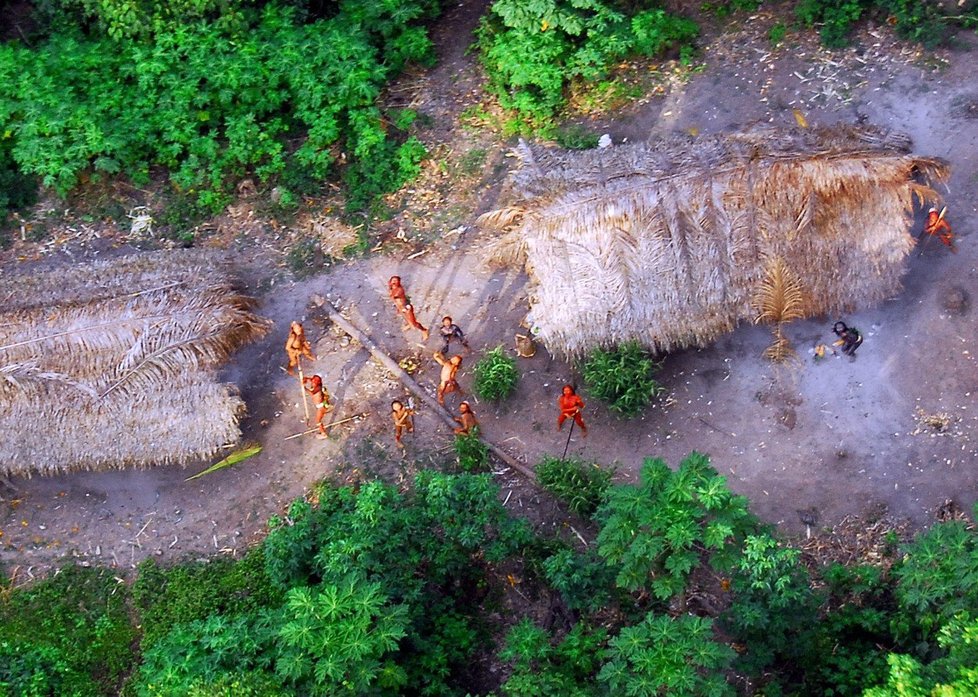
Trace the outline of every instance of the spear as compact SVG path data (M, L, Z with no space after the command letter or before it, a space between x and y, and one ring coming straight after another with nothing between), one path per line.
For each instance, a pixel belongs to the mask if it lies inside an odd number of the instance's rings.
M363 417L369 416L368 411L363 413L357 414L325 425L325 428L329 428L344 423ZM314 428L309 430L288 436L283 440L289 440L313 433L318 431L318 428Z
M310 419L305 387L304 386L304 378L301 363L302 359L300 355L298 362L298 375L304 410L305 418L304 422L307 426Z

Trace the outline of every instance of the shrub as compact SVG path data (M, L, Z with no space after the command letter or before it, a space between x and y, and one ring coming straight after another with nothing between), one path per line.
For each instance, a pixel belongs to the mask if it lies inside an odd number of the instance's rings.
M616 5L598 0L495 0L478 31L481 60L489 76L489 87L496 95L504 108L515 110L538 125L546 123L564 105L564 88L569 81L578 78L589 81L600 79L614 62L631 54L654 55L671 46L691 41L699 31L694 23L657 9L639 12L630 17L616 9Z
M527 619L523 619L511 629L506 638L505 646L499 657L514 664L512 674L502 687L502 693L508 697L590 697L595 694L593 687L596 673L606 652L607 631L602 628L593 629L582 623L576 624L566 636L554 647L547 632Z
M131 647L136 633L129 620L125 588L116 581L112 570L67 566L57 575L6 596L0 594L0 694L40 696L49 694L86 696L117 694L123 678L132 670L133 657Z
M560 593L568 608L593 612L597 611L608 603L611 597L610 590L613 586L616 571L590 549L584 554L575 553L573 549L565 548L544 560L543 565L545 577L550 585Z
M667 694L671 697L698 697L705 694L714 697L733 697L736 693L732 686L725 682L724 672L731 664L735 655L731 647L713 640L712 620L686 615L675 618L649 613L640 624L624 628L609 643L609 659L599 672L598 680L607 684L612 694L631 695L654 695Z
M808 571L800 564L801 550L782 546L769 534L748 535L744 540L740 557L735 566L732 585L734 598L725 616L727 627L749 648L740 661L754 674L758 674L778 658L795 661L810 642L810 636L816 624L819 598L812 593Z
M454 446L460 469L467 473L476 473L485 471L488 467L489 461L489 448L480 440L477 428L468 434L457 434L454 441Z
M871 0L801 0L795 8L796 15L802 23L810 27L817 25L822 25L819 31L822 42L826 47L837 48L846 46L853 25L860 19Z
M566 503L573 512L584 517L591 517L603 501L610 485L614 469L605 470L595 463L587 463L577 459L564 460L553 457L545 457L535 468L540 485Z
M143 634L141 644L144 649L148 648L178 625L194 621L202 621L213 615L238 615L281 604L281 600L265 570L265 555L261 547L250 550L240 561L220 556L206 563L194 562L168 567L161 567L151 558L139 565L139 573L132 590L134 603L138 610Z
M593 149L598 146L600 139L599 135L580 125L566 125L557 129L554 137L558 145L566 149L579 150Z
M729 569L736 561L744 537L757 528L756 519L748 512L746 498L732 494L723 478L710 466L708 457L695 452L686 457L675 473L660 459L646 459L642 465L639 484L612 486L596 517L603 523L597 539L599 554L609 562L618 566L617 585L631 591L647 588L654 597L664 601L685 592L688 575L705 559L716 569Z
M581 363L581 370L587 391L598 399L606 403L612 410L625 417L633 417L640 413L663 388L653 379L657 365L637 342L627 342L612 350L596 349Z
M502 346L498 346L485 354L475 365L474 374L473 391L481 399L493 401L500 401L511 395L515 389L519 377L515 360L505 352Z
M431 12L430 0L403 0L392 5L378 0L358 3L343 2L332 17L302 25L295 10L272 2L241 17L242 22L166 22L141 40L117 41L103 37L87 38L69 26L30 50L11 43L0 45L0 83L5 86L5 101L0 107L0 132L10 139L10 152L18 170L65 194L84 177L122 174L139 183L147 180L151 166L167 168L174 191L195 197L197 204L213 214L224 206L233 184L247 174L265 182L282 176L286 169L300 170L308 176L287 179L322 179L334 173L341 151L347 159L352 206L365 208L373 197L397 187L415 174L425 147L392 125L376 105L383 85L410 61L428 62L433 56L427 35L416 23ZM397 114L397 123L410 122Z

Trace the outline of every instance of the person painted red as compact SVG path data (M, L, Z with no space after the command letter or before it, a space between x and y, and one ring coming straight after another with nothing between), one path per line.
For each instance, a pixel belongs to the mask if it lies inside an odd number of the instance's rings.
M410 326L421 331L423 341L427 342L429 335L429 330L420 323L416 318L414 309L408 298L399 276L391 276L388 283L388 287L389 295L397 310L405 319Z
M316 424L319 430L319 437L326 438L327 434L323 421L327 413L333 408L329 400L329 394L323 385L321 376L316 375L304 379L304 388L312 397L314 405L316 409Z
M954 243L954 236L951 227L941 212L940 214L935 207L929 209L928 216L924 228L924 233L931 236L937 236L943 244L949 247L952 251L957 252Z
M571 417L580 428L583 436L586 437L587 433L587 428L583 420L581 413L585 406L585 402L575 392L574 388L569 384L563 386L562 393L558 399L558 407L560 411L557 421L557 425L558 431L562 429L563 422Z

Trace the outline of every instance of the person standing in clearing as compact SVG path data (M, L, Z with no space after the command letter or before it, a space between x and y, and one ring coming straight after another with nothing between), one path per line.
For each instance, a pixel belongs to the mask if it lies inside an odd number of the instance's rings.
M403 448L402 438L403 432L413 433L414 429L413 416L415 412L411 409L405 407L402 402L395 400L391 404L391 414L395 427L395 441L398 447Z
M423 341L427 343L429 336L429 330L426 328L417 320L413 307L408 298L399 276L391 276L388 283L389 296L393 301L398 313L402 315L410 326L421 331Z
M462 401L459 406L460 416L453 419L461 426L453 430L456 435L468 435L477 432L479 424L474 413L471 409L470 404L466 401Z
M444 395L454 392L461 392L460 388L456 379L457 373L462 362L462 357L457 355L451 357L450 359L446 360L442 352L434 352L435 361L441 366L440 381L437 391L437 399L439 404L445 406Z
M316 409L316 425L320 432L318 437L325 439L327 435L323 421L327 413L333 408L329 400L329 394L323 385L321 376L314 375L305 379L303 386L312 397L314 405Z
M440 351L441 354L447 354L449 350L451 342L456 339L467 351L470 351L469 345L462 331L458 325L454 324L452 316L445 316L439 329L439 333L443 341L443 345Z
M952 252L957 252L956 248L954 244L954 236L951 228L949 224L942 214L938 213L937 209L932 207L929 211L928 215L924 228L924 233L931 236L937 236L943 244L950 248Z
M285 345L285 349L288 357L288 364L286 371L291 377L295 375L294 369L298 366L302 356L306 356L311 360L315 360L316 358L311 349L311 344L306 338L302 324L296 320L291 323L290 333Z
M560 411L557 421L557 427L558 431L562 430L562 425L568 418L572 418L581 430L583 438L587 436L587 428L583 420L581 413L585 406L585 402L576 394L574 388L568 384L563 386L561 395L558 399L558 407Z

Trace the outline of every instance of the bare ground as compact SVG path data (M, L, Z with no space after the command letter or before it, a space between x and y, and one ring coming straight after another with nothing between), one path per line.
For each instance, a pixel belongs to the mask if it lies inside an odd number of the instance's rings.
M812 124L864 120L910 132L918 152L948 158L954 171L946 199L961 251L954 256L932 241L911 257L904 291L881 306L845 318L867 337L855 360L833 357L816 366L806 352L815 342L829 340L832 318L793 323L787 331L800 353L797 362L777 368L760 357L770 337L765 328L744 326L711 346L666 357L660 374L667 395L635 421L619 421L595 401L588 404L589 438L572 437L570 454L617 466L620 481L634 480L643 457L661 457L674 466L693 449L708 453L735 491L748 496L756 513L791 535L805 532L797 511L816 509L820 527L883 508L922 527L947 497L967 508L975 502L978 425L973 301L978 253L971 235L978 212L970 196L978 179L978 91L972 76L978 65L974 36L962 34L959 48L937 54L922 53L873 28L860 34L854 48L830 53L817 48L814 38L789 36L783 45L771 48L765 34L777 18L760 13L708 39L702 72L662 71L653 76L658 94L587 124L622 142L677 131L717 133L763 121L794 126L797 111ZM0 559L24 578L69 558L127 569L149 555L172 558L216 553L238 554L263 534L265 520L327 475L346 480L377 476L405 482L421 466L451 466L450 432L422 410L404 459L394 449L387 414L390 400L407 394L358 346L323 322L307 301L316 292L337 303L397 359L414 355L423 366L417 377L432 392L438 374L429 354L437 345L418 346L418 333L404 330L385 297L386 277L401 274L424 324L451 313L470 336L475 352L464 364L467 370L485 347L510 346L526 309L526 276L487 268L482 262L485 239L473 227L474 217L493 203L503 171L506 144L488 132L463 126L461 109L481 99L479 70L464 52L484 2L452 8L438 38L442 60L433 72L406 78L391 99L413 106L432 119L427 138L435 154L422 179L391 202L400 210L388 225L388 239L376 253L299 283L269 264L282 261L276 244L218 235L208 243L231 249L276 329L268 339L241 352L226 376L240 384L251 414L243 424L245 438L265 445L259 457L187 483L194 469L167 468L14 480L15 492L0 490ZM528 464L564 449L564 435L554 432L555 400L561 384L576 381L573 367L542 352L522 361L518 394L501 405L474 404L487 437ZM336 418L367 411L366 419L339 426L330 440L286 437L304 429L297 384L280 369L288 322L305 317L319 360L314 364L337 401ZM566 523L558 507L512 472L496 466L508 507L551 529ZM99 240L79 234L56 237L77 255L111 246L122 234L109 231ZM962 308L944 306L955 288L967 299ZM21 244L3 262L35 253Z

